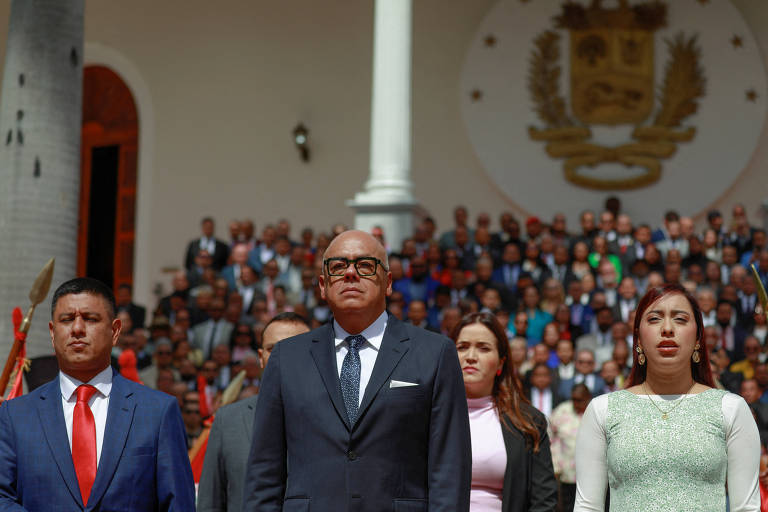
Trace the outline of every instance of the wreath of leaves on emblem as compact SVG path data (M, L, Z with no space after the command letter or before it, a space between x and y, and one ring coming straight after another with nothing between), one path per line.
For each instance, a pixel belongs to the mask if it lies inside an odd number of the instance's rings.
M653 125L669 127L675 127L680 126L682 120L696 112L698 106L696 99L705 95L705 79L703 71L699 63L700 51L696 44L696 35L687 40L681 32L673 41L665 40L671 56L666 66L664 82L659 91L660 108Z
M566 113L565 101L559 91L559 85L561 69L558 63L560 55L559 45L560 35L554 31L548 30L538 36L534 42L535 48L532 52L528 80L529 90L535 105L535 110L539 117L550 128L572 126L573 122Z

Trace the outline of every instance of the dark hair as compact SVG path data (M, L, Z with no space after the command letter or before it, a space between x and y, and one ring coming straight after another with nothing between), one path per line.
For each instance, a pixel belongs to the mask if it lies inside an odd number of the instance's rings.
M267 322L262 330L262 334L272 323L278 322L293 323L303 324L308 328L312 328L304 317L294 312L283 312L276 315L271 319Z
M485 312L467 314L455 327L452 333L452 338L456 343L460 332L465 326L477 323L481 324L487 328L494 334L499 357L502 361L501 374L495 377L492 392L492 396L496 409L503 424L507 429L512 430L507 420L532 444L534 453L538 451L541 439L541 434L538 429L532 413L520 404L531 404L523 393L522 386L516 374L509 355L509 345L505 331L500 323L493 314Z
M65 282L59 286L53 294L51 306L51 318L53 318L57 303L60 298L67 295L86 293L101 297L105 300L110 319L114 319L116 311L116 301L113 293L110 287L98 280L86 277L78 277Z
M636 312L633 331L633 365L625 387L629 387L643 383L646 379L647 365L639 365L638 360L638 346L639 330L643 315L648 308L659 299L672 294L679 294L686 298L692 309L696 327L696 340L700 345L699 354L701 360L697 363L691 361L691 375L695 381L711 387L715 387L711 371L708 352L703 340L703 322L701 310L695 298L680 284L667 283L659 287L649 289L639 302Z
M573 386L571 390L571 395L576 391L581 391L587 394L590 398L592 397L592 393L586 384L582 383L578 383Z
M734 306L732 302L726 299L720 298L719 300L718 298L716 305L715 310L719 309L720 306L724 304L729 306L729 307L733 308Z

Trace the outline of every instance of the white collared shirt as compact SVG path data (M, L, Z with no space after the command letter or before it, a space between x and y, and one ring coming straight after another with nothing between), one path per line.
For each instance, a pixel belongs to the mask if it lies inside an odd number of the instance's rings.
M215 240L213 237L209 238L203 235L200 239L200 248L207 251L212 258L215 251L216 244L215 246Z
M544 414L548 418L551 416L553 407L553 398L551 389L540 390L534 386L531 390L531 401L535 408Z
M354 334L360 334L366 339L366 343L360 347L359 352L361 363L360 388L358 398L358 404L361 404L365 389L370 379L383 338L388 318L387 312L385 310L375 321L360 333L348 333L334 320L333 324L335 340L335 346L337 366L337 371L340 378L343 361L348 351L348 345L344 342L347 337Z
M574 378L575 372L575 363L571 362L567 364L561 363L557 366L560 379L566 380Z
M112 386L113 370L108 366L87 383L98 389L88 402L94 418L96 435L96 446L97 468L102 449L110 395ZM71 452L72 442L73 414L77 399L76 388L84 383L60 371L59 376L63 410L69 444Z

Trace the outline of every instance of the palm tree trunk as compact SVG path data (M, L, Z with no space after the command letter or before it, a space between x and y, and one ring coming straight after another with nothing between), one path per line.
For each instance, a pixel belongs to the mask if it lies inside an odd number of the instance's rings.
M28 294L36 276L49 258L56 257L56 268L51 291L33 320L28 337L28 357L52 353L47 324L50 317L50 298L53 290L62 282L75 276L77 248L78 210L79 200L84 0L12 0L2 90L0 94L0 366L4 361L13 341L11 313L14 306L29 307Z

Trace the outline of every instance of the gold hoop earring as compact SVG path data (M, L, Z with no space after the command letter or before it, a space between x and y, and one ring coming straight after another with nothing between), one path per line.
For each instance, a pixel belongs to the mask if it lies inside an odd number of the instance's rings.
M646 357L644 353L643 352L642 347L638 345L636 348L636 352L638 353L638 364L642 366L643 365L644 365L646 361Z
M692 361L695 363L699 363L701 359L699 354L700 344L697 342L694 348L694 351L691 357L692 357Z

